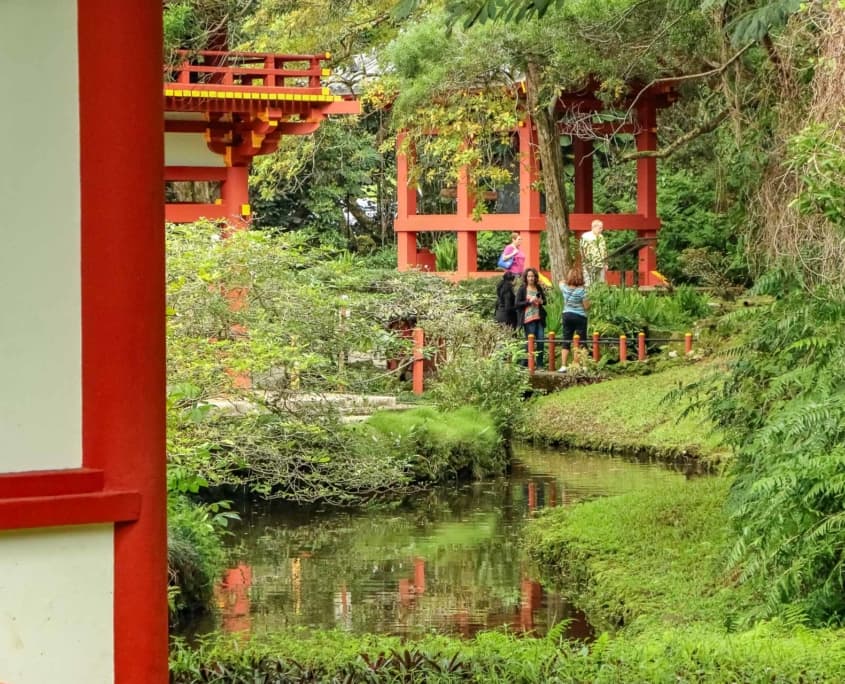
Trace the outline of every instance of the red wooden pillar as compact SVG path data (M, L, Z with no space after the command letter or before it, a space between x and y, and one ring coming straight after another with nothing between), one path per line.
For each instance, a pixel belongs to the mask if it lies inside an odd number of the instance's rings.
M657 218L657 157L642 157L637 160L637 214L650 218ZM637 152L657 150L657 131L655 102L651 96L645 96L637 106L637 118L639 129L636 135ZM638 260L639 285L651 284L652 280L651 271L656 270L656 250L653 242L639 249ZM641 238L656 238L656 231L639 232Z
M583 213L588 214L593 213L593 142L590 140L574 137L573 141L575 174L574 191L574 213Z
M540 262L540 241L541 233L538 231L521 231L520 234L522 238L521 248L525 256L525 267L532 267L539 270Z
M416 264L417 260L417 256L416 233L409 231L396 232L397 246L397 265L399 271L406 271Z
M457 234L457 256L458 260L457 269L457 274L459 278L464 279L468 278L470 273L477 271L477 233L474 231L459 231Z
M136 522L116 523L114 545L114 681L123 684L148 684L168 681L167 566L165 469L165 336L164 325L165 279L163 191L162 13L160 4L134 0L78 0L82 279L82 421L83 467L104 470L105 490L137 491L142 497L141 514Z
M536 153L536 136L531 119L527 118L525 122L521 123L518 129L520 162L519 173L520 200L519 207L520 221L523 225L532 219L542 221L542 215L540 209L540 193L536 186L538 178L538 161Z
M249 166L241 165L226 167L226 176L221 188L222 201L227 221L233 229L238 230L247 228L250 221L251 212L248 189Z
M410 173L410 160L411 152L405 153L401 152L403 145L405 134L399 134L397 141L397 217L396 221L397 249L398 253L397 262L398 270L405 271L416 265L417 261L416 233L404 230L408 217L416 215L418 207L416 188L411 186L409 181Z

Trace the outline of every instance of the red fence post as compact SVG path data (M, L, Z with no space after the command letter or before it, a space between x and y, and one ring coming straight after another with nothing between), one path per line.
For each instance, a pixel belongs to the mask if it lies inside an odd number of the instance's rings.
M549 370L554 372L555 360L556 362L555 353L555 332L551 330L548 334L548 354L547 354Z
M529 374L533 374L535 370L535 359L534 355L535 351L535 337L533 334L529 334L527 339L528 359L527 358Z
M423 395L424 358L423 354L424 340L424 332L422 328L417 327L413 329L413 393L416 395Z
M646 356L645 332L639 332L638 337L638 361L645 361Z
M594 363L598 363L600 359L600 335L598 331L594 331L592 335L592 355Z
M619 336L619 362L624 365L627 361L627 339L624 334Z
M688 331L685 335L685 354L690 354L692 351L692 333Z

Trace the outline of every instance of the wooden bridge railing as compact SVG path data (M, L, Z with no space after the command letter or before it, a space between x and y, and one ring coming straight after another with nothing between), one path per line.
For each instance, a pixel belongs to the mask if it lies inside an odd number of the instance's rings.
M179 59L174 63L165 66L166 81L180 84L199 84L213 86L242 86L267 89L282 89L311 94L319 94L323 91L321 79L331 74L330 70L322 67L322 61L329 57L328 53L308 55L283 55L267 53L212 51L183 51L175 53Z

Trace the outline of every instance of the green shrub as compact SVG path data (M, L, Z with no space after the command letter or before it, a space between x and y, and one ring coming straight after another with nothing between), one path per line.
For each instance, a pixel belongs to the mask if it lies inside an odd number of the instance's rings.
M484 356L469 350L463 350L440 368L431 395L442 410L462 403L477 407L491 416L500 434L508 441L515 428L522 420L524 413L523 397L529 388L528 376L523 368L506 360L517 351L507 346L492 355Z
M439 411L430 407L423 407L402 412L382 411L371 416L361 428L366 436L364 443L383 450L390 448L403 455L410 463L416 478L438 481L467 471L476 477L502 472L506 465L505 455L495 423L488 415L469 405L454 411Z
M169 592L172 622L178 622L184 615L209 610L214 585L224 569L224 553L220 538L220 529L224 520L216 516L226 511L219 509L220 504L210 506L191 502L186 496L170 494L168 500L168 548Z

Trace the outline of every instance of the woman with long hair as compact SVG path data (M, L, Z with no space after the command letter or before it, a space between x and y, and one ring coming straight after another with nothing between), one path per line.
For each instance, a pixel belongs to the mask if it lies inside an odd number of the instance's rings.
M564 305L562 317L562 336L563 340L561 356L561 366L557 371L565 373L568 369L567 363L574 334L577 333L582 341L586 340L587 334L587 314L590 304L584 282L583 270L576 265L570 268L565 281L559 284L564 300Z
M497 287L497 300L495 314L495 320L499 323L513 330L517 328L517 312L515 306L516 299L514 289L514 282L515 278L513 274L509 272L505 272Z
M545 294L540 283L539 274L536 269L529 267L523 272L523 282L517 293L515 305L517 312L519 325L523 328L525 335L535 335L535 348L537 355L537 367L543 367L544 338L546 315L545 306Z

